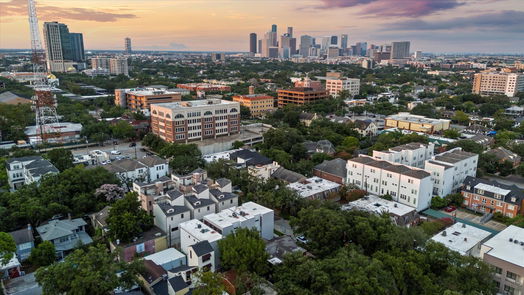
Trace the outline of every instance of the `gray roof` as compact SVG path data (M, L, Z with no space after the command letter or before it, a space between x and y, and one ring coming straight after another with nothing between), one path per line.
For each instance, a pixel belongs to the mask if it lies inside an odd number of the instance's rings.
M308 141L304 142L303 144L306 149L308 153L315 153L318 151L317 150L323 153L332 154L336 152L336 151L333 144L328 140L320 140L316 142Z
M273 178L285 181L285 182L290 183L298 182L305 179L307 178L303 175L299 173L286 169L282 167L280 167L270 176Z
M10 164L10 163L18 161L19 162L24 162L37 160L42 159L44 159L40 156L27 156L23 157L11 158L7 160L6 159L6 163Z
M52 163L47 160L43 159L38 159L33 161L26 165L25 164L25 169L29 170L30 174L34 177L38 177L44 175L48 173L59 173L59 171Z
M210 192L210 194L214 196L217 200L225 200L232 199L238 197L238 195L231 193L227 192L223 192L217 189L211 189Z
M196 196L192 195L188 196L185 196L185 198L193 208L201 208L207 206L216 204L212 201L213 200L202 198L197 198Z
M194 186L193 187L193 191L194 191L198 194L199 194L209 189L210 188L206 185L202 184L198 184Z
M419 169L414 169L404 165L393 164L389 162L375 159L370 157L362 156L361 156L348 160L348 162L354 162L359 163L370 166L375 167L389 171L405 175L411 177L421 179L431 176L429 173Z
M165 193L173 200L184 195L183 193L176 189L172 189L174 190L170 190Z
M99 223L102 227L106 227L107 226L107 222L106 221L108 217L109 213L109 210L112 208L109 206L105 206L103 209L98 212L91 214L91 218L92 218Z
M167 217L179 214L181 213L188 212L189 210L187 207L183 206L173 206L168 203L157 203L157 204Z
M197 256L199 256L199 257L209 253L213 252L213 249L209 242L206 240L204 240L189 247L193 248L194 251Z
M216 182L220 187L224 187L228 185L229 184L231 184L231 181L229 179L225 178L220 178L216 180Z
M113 173L120 173L125 172L134 171L140 168L147 168L147 166L133 159L124 159L120 160L116 160L111 163L106 165L101 166L103 167L107 170Z
M73 234L75 230L82 226L88 225L81 217L76 219L68 220L69 219L63 220L52 220L45 224L36 228L37 231L41 237L45 241L49 241L54 240L58 238L67 236Z
M181 276L174 276L168 280L169 283L175 292L177 292L184 289L188 287L187 283L184 280Z
M148 167L153 167L157 165L166 164L168 163L168 161L155 155L151 156L149 156L142 158L138 159L139 162Z
M31 103L31 100L27 98L20 96L10 91L5 91L7 92L0 93L0 103L10 103L14 100L21 100L26 102L27 103Z
M396 151L409 150L416 150L418 149L422 147L420 146L427 146L426 144L418 143L407 143L409 144L405 144L390 148L390 150Z
M305 252L306 250L298 246L294 239L289 236L285 235L273 239L267 242L265 250L271 257L276 257L282 260L286 254L296 252Z
M447 163L454 164L463 160L470 158L474 156L477 156L477 154L463 151L461 150L452 150L454 151L437 154L434 158L435 160Z
M28 227L15 231L9 233L13 238L16 244L18 245L26 243L33 242L34 240L32 229Z
M347 161L339 158L336 158L332 160L326 160L320 164L314 167L314 169L327 173L341 177L345 179L347 175L347 169L346 167Z
M490 154L492 154L496 156L498 160L505 160L516 161L520 160L520 156L519 156L515 153L514 153L503 147L498 147L498 148L490 150L485 153Z

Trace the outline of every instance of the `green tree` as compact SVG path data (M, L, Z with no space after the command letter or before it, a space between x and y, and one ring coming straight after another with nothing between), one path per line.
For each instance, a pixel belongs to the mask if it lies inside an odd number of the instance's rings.
M13 238L10 234L4 232L0 232L0 264L6 264L13 258L16 251L16 244Z
M419 115L427 117L434 118L436 117L436 113L435 108L433 105L424 103L423 104L419 104L414 107L411 111L411 113L415 115Z
M240 141L235 141L234 143L233 141L232 147L233 149L237 149L242 148L245 144L244 142Z
M221 259L222 267L229 269L233 269L240 273L245 272L250 272L262 275L266 273L268 269L267 258L268 260L268 255L265 251L265 243L261 238L259 232L255 229L251 229L239 228L234 232L218 242L221 255Z
M470 119L468 115L465 112L461 111L456 111L453 117L452 116L452 120L456 122L461 124L466 125L469 123Z
M249 108L245 106L241 105L240 107L240 111L241 119L246 120L251 118L251 113Z
M56 260L55 247L53 243L49 241L44 241L36 247L32 249L29 259L33 265L40 267L43 266L47 266L55 262Z
M116 253L108 253L106 249L102 244L97 246L89 246L86 250L80 249L76 250L71 254L67 256L63 262L56 262L46 267L42 267L38 269L35 276L37 281L42 287L44 294L55 295L63 294L82 295L95 294L108 294L118 287L129 288L136 283L136 276L140 270L139 266L140 262L136 261L129 264L124 262L116 262Z
M436 209L440 209L449 205L449 200L446 199L439 196L433 196L433 197L431 200L431 208Z
M128 242L141 233L150 229L153 225L153 217L141 208L137 193L134 192L126 194L124 198L117 200L110 209L107 221L110 237L114 240L118 239L122 242Z
M443 132L444 137L448 138L455 139L459 138L461 134L460 133L457 129L448 129Z
M115 124L111 126L111 131L113 135L114 138L121 139L129 139L134 138L136 134L134 129L132 125L126 121L122 120L120 121L119 121Z
M222 295L226 291L224 283L223 278L219 273L209 272L203 272L201 271L196 274L196 280L197 282L193 291L192 294L197 295Z
M458 147L460 147L465 151L480 154L484 151L484 146L472 140L459 140L452 143L448 144L448 150Z
M46 156L48 159L58 170L63 171L65 170L73 167L73 159L74 161L73 155L70 150L68 150L61 148L57 148L59 149L54 149L47 152Z

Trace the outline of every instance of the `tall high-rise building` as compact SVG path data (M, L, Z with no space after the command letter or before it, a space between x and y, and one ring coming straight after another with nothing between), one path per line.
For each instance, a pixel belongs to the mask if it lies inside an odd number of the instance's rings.
M290 35L288 36L292 38L293 36L293 27L288 27L287 30L287 34Z
M131 38L127 37L125 39L125 52L126 54L130 54L132 53L132 49Z
M255 33L251 33L250 36L250 50L249 52L254 54L255 53L257 52L257 34Z
M128 62L127 58L111 58L110 61L110 73L114 75L118 75L122 74L128 76L129 76L128 63Z
M82 69L86 66L83 63L85 59L82 34L70 33L67 25L56 22L46 22L44 25L44 38L46 46L46 55L48 68L50 71L63 72L74 70Z
M277 33L277 25L275 24L273 24L271 30L271 32Z
M71 44L72 48L72 57L73 61L84 62L86 61L85 55L83 38L83 34L81 33L70 33Z
M314 43L314 38L308 35L302 35L300 38L300 43L299 54L303 56L301 57L308 57L310 54L310 48L313 47Z
M399 42L392 42L391 51L391 59L402 59L409 58L410 56L410 41L403 41Z
M330 46L338 46L338 36L331 36L330 42Z
M357 42L355 46L355 51L354 49L353 55L360 56L365 56L367 52L367 42Z
M348 34L342 34L340 39L341 41L340 47L344 50L348 48Z

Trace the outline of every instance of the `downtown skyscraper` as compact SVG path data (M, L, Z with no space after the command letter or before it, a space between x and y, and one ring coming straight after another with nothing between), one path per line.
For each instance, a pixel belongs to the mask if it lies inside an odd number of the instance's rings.
M85 56L83 39L83 35L80 33L70 33L67 25L56 22L46 22L44 25L44 38L46 49L47 66L50 71L55 72L64 72L81 70L85 68Z
M131 38L127 37L125 39L125 45L124 43L125 49L125 53L127 54L131 54L132 52L132 45Z
M410 56L410 41L403 41L399 42L392 42L391 51L391 59L402 59L409 58Z
M257 34L255 33L251 33L250 35L249 48L249 52L253 54L257 53Z

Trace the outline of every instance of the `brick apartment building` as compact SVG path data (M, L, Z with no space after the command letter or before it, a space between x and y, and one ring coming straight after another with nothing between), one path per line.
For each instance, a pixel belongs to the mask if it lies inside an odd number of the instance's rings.
M302 105L315 102L321 100L328 99L328 94L326 90L316 90L312 88L300 87L296 87L291 89L281 89L277 90L278 96L278 107L281 108L289 104L295 104Z
M149 116L150 114L150 108L151 104L160 103L167 103L181 101L182 97L180 93L176 92L172 92L164 89L154 88L137 88L135 89L115 89L115 105L137 111L141 111L144 115Z
M199 100L180 102L157 104L151 105L151 124L152 132L168 142L184 142L200 140L239 133L240 127L240 103L217 99L208 99L206 100Z
M514 217L519 214L524 214L524 192L516 186L510 186L498 183L498 182L468 176L465 180L462 189L462 194L464 197L464 205L469 208L480 212L493 213L498 212L508 217Z

